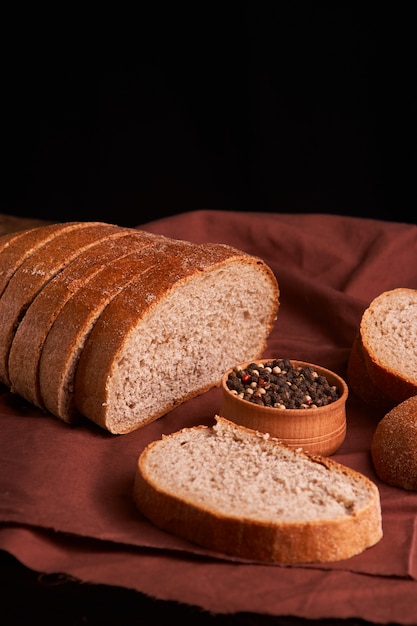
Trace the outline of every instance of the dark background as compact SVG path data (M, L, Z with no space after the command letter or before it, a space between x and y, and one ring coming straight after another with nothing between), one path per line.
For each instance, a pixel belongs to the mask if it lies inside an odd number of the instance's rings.
M68 6L29 15L26 10L3 21L5 39L2 63L2 135L3 173L0 194L0 213L57 220L103 220L130 225L181 212L199 209L281 212L320 212L415 222L415 47L411 4L398 3L385 9L380 4L279 2L156 3L145 9L138 4L136 14L97 5L95 12Z

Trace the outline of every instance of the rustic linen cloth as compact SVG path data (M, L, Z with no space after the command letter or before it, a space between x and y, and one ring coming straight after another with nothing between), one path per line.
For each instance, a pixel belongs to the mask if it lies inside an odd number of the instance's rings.
M82 581L129 587L161 600L175 600L218 613L249 612L310 618L359 618L376 622L417 623L417 549L416 540L417 494L380 483L374 472L370 455L371 437L382 414L350 393L347 405L347 437L333 458L367 475L377 484L381 496L384 537L376 546L353 558L335 563L301 566L268 565L242 561L216 554L155 528L142 517L132 504L132 488L137 457L149 442L185 426L213 423L220 404L220 389L215 389L186 403L150 425L126 435L114 436L89 423L70 427L3 389L0 399L0 548L9 552L27 566L41 572L66 574ZM276 274L280 289L280 310L264 356L288 357L323 365L345 377L349 352L363 311L377 294L399 286L417 289L417 226L413 225L339 216L196 211L137 226L155 233L191 241L227 243L263 258Z

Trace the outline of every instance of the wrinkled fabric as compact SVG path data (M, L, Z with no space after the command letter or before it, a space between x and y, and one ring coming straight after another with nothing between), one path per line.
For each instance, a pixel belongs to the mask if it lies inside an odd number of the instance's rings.
M346 561L316 565L288 566L251 563L216 554L156 528L141 516L132 503L132 489L137 459L144 447L151 441L186 426L213 423L220 404L220 389L214 389L180 406L155 422L128 435L114 436L87 422L72 427L41 411L4 389L0 397L0 547L36 571L62 573L82 581L129 587L156 598L189 603L217 613L249 612L306 617L313 619L358 617L374 622L417 623L417 547L416 540L417 494L383 484L375 474L370 455L370 443L381 413L350 393L347 405L347 436L334 459L364 474L376 483L380 491L384 537L377 545ZM280 310L264 356L288 357L323 365L345 377L350 349L364 309L377 294L396 287L417 288L417 227L413 225L328 215L302 215L196 211L137 226L145 230L189 241L226 243L263 258L275 273L280 287Z

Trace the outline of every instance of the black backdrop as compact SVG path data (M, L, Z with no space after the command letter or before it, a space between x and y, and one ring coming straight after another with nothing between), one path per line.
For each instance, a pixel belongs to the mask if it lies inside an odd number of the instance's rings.
M98 5L94 12L68 6L30 15L25 10L3 22L5 35L2 76L2 137L3 169L0 212L56 220L101 219L128 225L194 209L333 213L415 222L415 83L412 5L399 3L386 9L366 3L248 2L235 3L156 3L128 14Z

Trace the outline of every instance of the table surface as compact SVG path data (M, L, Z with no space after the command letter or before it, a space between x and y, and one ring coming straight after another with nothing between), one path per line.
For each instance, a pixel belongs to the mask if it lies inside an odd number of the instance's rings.
M160 624L177 615L183 622L233 624L290 624L325 619L329 622L417 624L417 556L415 536L417 494L385 485L376 478L369 453L370 441L382 413L350 393L347 406L348 436L333 458L369 476L379 487L382 505L384 537L376 546L345 562L305 566L278 566L241 562L208 552L152 527L136 513L130 499L134 468L138 455L148 442L184 426L211 422L219 404L219 388L186 403L155 422L131 434L115 437L87 424L72 428L31 406L4 389L0 397L0 439L0 533L2 602L12 624L12 612L25 612L17 597L24 589L34 611L40 610L40 598L48 598L50 611L67 606L68 624L88 615L88 623L134 623L131 617L151 608ZM137 225L142 229L181 239L227 243L263 258L276 274L280 287L280 310L266 353L322 364L345 377L348 358L363 310L378 293L400 286L417 288L417 267L415 256L417 232L416 225L322 214L304 215L198 211ZM0 234L43 223L4 215L0 217ZM120 605L133 611L126 619L117 612Z

